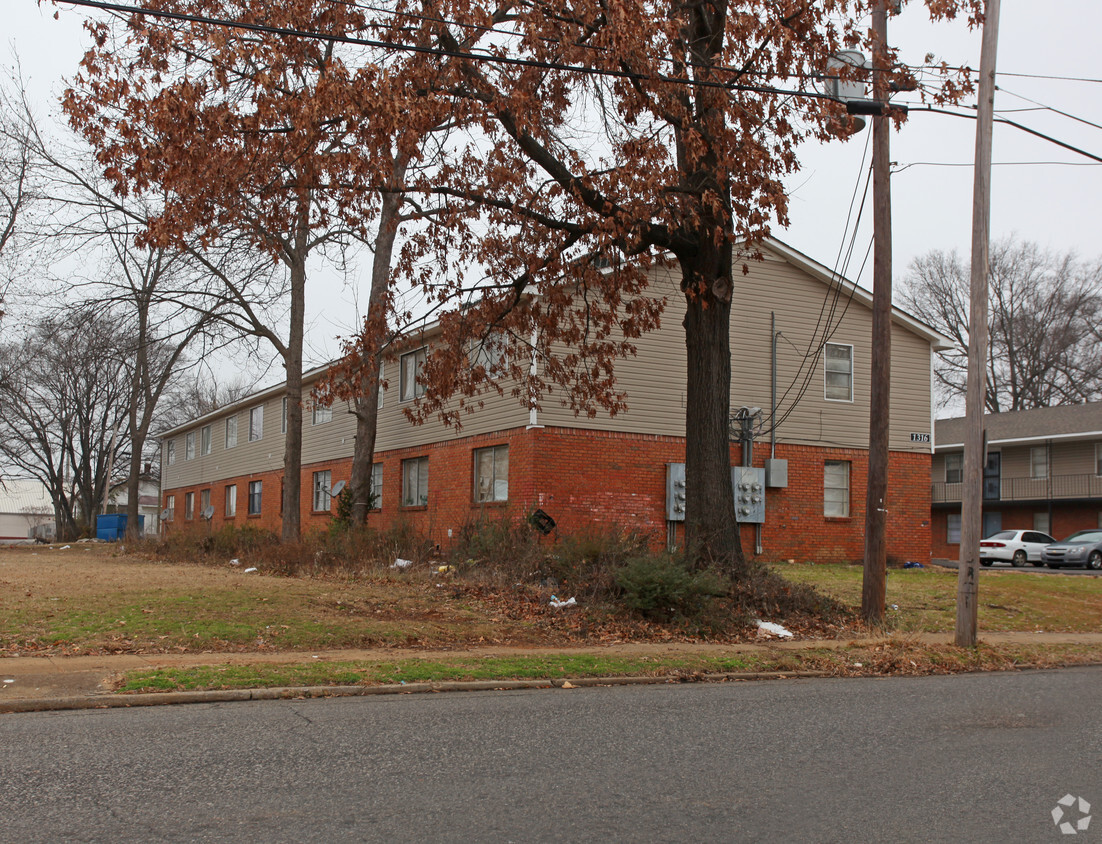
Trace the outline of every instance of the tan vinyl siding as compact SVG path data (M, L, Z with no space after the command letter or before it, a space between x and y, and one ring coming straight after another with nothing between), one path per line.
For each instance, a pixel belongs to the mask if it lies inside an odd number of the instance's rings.
M1060 443L1055 441L1052 446L1051 457L1051 470L1054 475L1065 475L1096 474L1097 470L1096 453L1096 440L1091 440Z
M776 312L776 329L783 334L778 347L778 442L868 448L871 310L841 294L836 300L828 286L768 251L763 261L749 261L746 276L736 267L731 336L732 374L731 397L732 409L743 405L762 408L767 426L771 397L771 351L770 312ZM627 393L628 411L612 418L600 411L595 419L578 419L552 399L546 402L538 418L541 424L684 436L685 351L682 324L685 303L678 288L676 267L656 269L651 294L669 296L660 331L650 333L637 341L638 355L616 363L617 382ZM931 445L910 442L910 433L931 433L930 342L898 324L893 324L890 449L929 453ZM820 315L835 307L829 342L853 346L853 401L826 400L823 357L815 355L822 344L822 329L816 330ZM809 345L810 337L817 336L819 342Z
M202 424L212 424L212 450L210 455L199 456L189 461L183 459L184 444L187 431L195 431L197 439L202 425L198 424L172 437L176 442L176 460L173 466L165 466L162 488L169 489L184 486L200 485L231 477L281 468L283 464L284 440L280 424L281 396L274 396L260 402L246 402L223 415L213 417ZM249 411L259 403L264 403L263 439L249 442ZM238 435L236 447L226 450L225 445L225 419L231 412L238 417Z
M684 300L678 286L676 268L658 266L648 293L654 297L668 296L666 308L661 317L661 328L636 339L637 355L615 362L615 374L618 388L626 392L628 410L610 418L607 412L598 411L596 418L576 417L570 409L563 406L557 394L551 394L544 399L538 422L542 425L585 428L601 430L683 436L685 425L684 395L686 371L686 355L683 332Z

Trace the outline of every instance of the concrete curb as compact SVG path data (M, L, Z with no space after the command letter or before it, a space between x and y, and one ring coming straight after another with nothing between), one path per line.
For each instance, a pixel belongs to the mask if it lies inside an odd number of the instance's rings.
M453 681L380 685L376 686L321 686L125 694L112 694L72 697L27 699L0 701L0 713L16 713L138 707L185 704L383 695L563 688L567 682L574 687L740 681L828 677L829 671L773 671L768 672L732 672L680 675L565 678L518 680Z

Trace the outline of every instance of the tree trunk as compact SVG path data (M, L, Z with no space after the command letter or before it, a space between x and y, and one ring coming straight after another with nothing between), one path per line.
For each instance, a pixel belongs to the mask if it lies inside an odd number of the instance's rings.
M734 497L730 472L729 429L731 366L730 353L731 247L725 243L716 246L704 246L696 255L680 257L687 307L684 323L687 353L686 396L686 550L698 565L716 564L735 574L743 573L745 566L738 527L734 514Z
M139 429L139 404L141 403L143 378L148 369L148 299L139 299L138 316L138 332L136 340L130 390L129 423L131 435L131 450L129 472L127 482L126 539L130 541L137 540L140 536L139 522L140 512L140 503L139 499L143 453L148 424Z
M365 522L369 507L370 488L377 429L379 384L379 349L386 330L386 301L391 264L398 225L398 213L404 197L399 191L383 192L380 210L379 228L374 252L368 310L361 342L361 372L353 409L357 424L350 484L352 495L352 523L359 526ZM400 155L395 161L392 174L394 185L399 185L404 180L409 157Z
M297 229L295 233L293 253L289 261L291 302L289 336L284 362L286 371L286 423L282 512L282 539L286 542L295 542L301 539L301 463L303 407L302 399L303 347L305 304L306 263L308 249L309 223L308 219L309 205L307 197L300 200Z

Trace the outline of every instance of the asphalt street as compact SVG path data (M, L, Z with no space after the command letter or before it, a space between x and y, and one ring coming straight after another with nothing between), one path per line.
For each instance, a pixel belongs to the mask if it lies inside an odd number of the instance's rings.
M947 676L622 687L200 705L0 716L0 836L6 841L592 841L1066 841L1051 817L1058 800L1071 793L1102 810L1102 667L1055 671ZM1102 840L1102 821L1074 840ZM1081 821L1078 802L1064 816Z

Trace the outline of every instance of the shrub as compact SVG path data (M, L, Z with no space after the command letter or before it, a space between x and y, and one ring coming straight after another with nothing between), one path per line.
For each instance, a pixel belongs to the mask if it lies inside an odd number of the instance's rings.
M676 615L688 616L696 614L703 609L709 598L724 596L728 591L721 577L709 571L691 572L682 559L667 555L635 557L615 572L615 580L622 592L621 600L626 606L650 618L670 618Z

